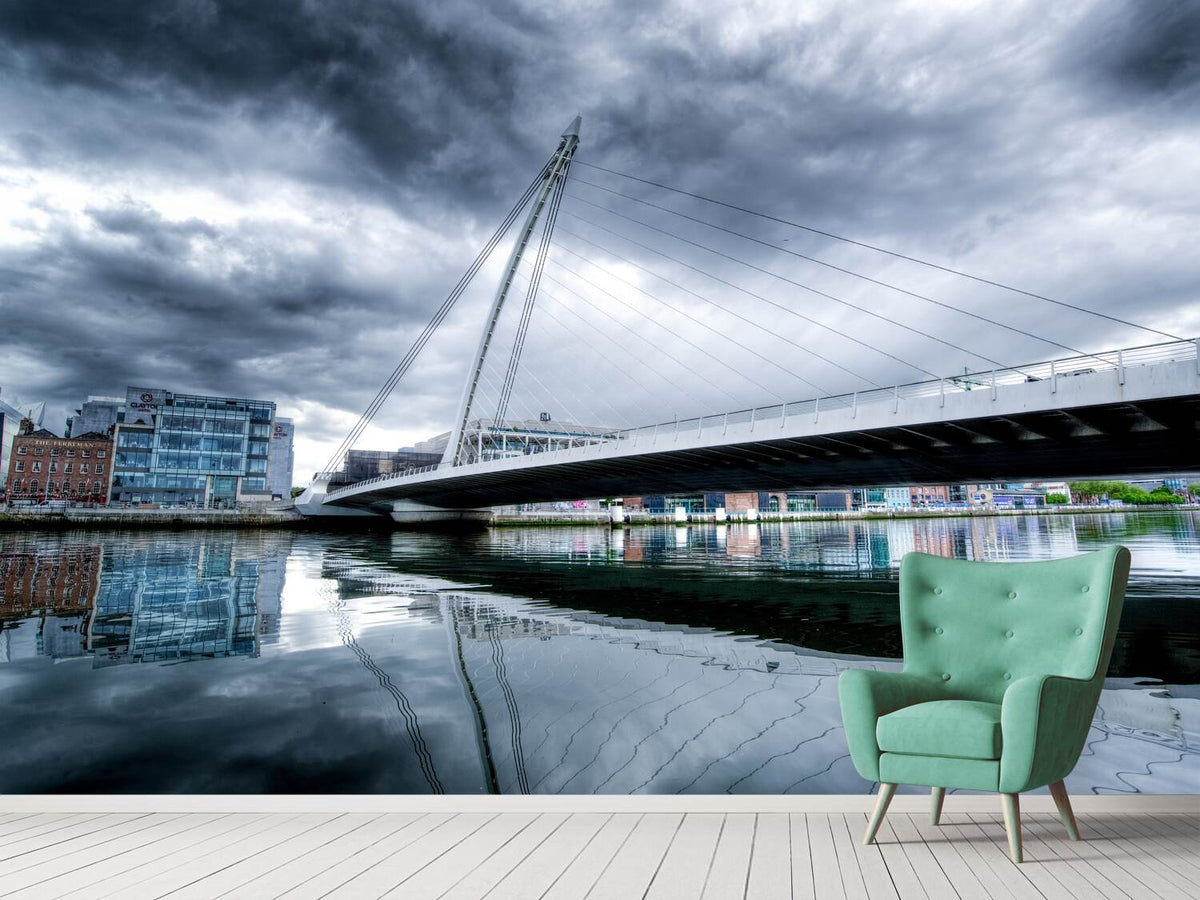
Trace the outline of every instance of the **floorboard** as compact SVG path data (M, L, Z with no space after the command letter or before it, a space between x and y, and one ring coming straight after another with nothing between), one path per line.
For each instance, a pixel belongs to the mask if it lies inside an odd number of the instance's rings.
M875 845L861 845L864 813L568 813L391 813L387 812L261 813L216 812L0 814L0 897L21 900L118 897L139 900L239 897L315 900L322 898L418 898L422 900L690 900L846 900L850 898L946 900L1075 900L1197 897L1200 880L1200 831L1193 816L1175 814L1090 814L1079 821L1085 841L1070 842L1056 816L1041 812L1023 816L1025 864L1010 861L1000 812L944 814L941 826L930 825L927 815L894 811L885 818Z

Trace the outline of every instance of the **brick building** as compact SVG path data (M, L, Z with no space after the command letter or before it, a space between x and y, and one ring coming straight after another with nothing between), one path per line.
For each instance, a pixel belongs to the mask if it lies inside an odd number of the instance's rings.
M59 437L44 429L35 430L27 419L19 434L14 438L7 477L7 494L10 501L26 501L43 502L51 500L86 502L106 502L112 471L112 441L108 435L93 432L70 438Z

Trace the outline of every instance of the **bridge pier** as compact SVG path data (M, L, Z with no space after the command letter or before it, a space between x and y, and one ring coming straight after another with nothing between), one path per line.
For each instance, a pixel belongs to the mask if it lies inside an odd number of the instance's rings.
M390 516L396 523L406 525L418 525L452 523L474 523L486 526L491 520L493 513L491 509L455 509L433 506L410 500L401 499L393 502Z

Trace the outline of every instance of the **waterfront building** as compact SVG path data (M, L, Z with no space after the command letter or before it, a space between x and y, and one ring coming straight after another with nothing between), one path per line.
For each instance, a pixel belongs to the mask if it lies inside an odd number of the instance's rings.
M89 396L85 402L75 411L75 415L67 419L67 437L84 434L89 432L108 433L116 425L124 421L126 398L99 396Z
M286 499L290 497L293 480L294 458L294 423L291 418L276 417L273 427L268 458L268 486L272 499Z
M592 426L566 422L556 422L545 412L536 420L498 420L483 418L471 420L466 425L463 434L464 462L489 461L606 442L617 438L617 429L604 426ZM420 452L428 452L439 445L444 449L449 439L449 432L433 438L414 449Z
M50 501L105 502L113 469L113 444L108 434L90 433L64 439L45 429L35 429L31 420L25 419L20 433L14 438L7 479L7 496L10 501L30 501L40 503Z
M0 500L5 494L14 439L20 434L23 420L29 419L35 428L40 427L45 404L38 404L31 408L21 409L19 403L13 398L11 403L0 397Z
M911 507L934 506L947 506L951 500L949 486L942 485L917 485L909 487Z
M442 457L441 452L419 452L412 448L403 448L397 451L351 450L347 452L345 464L345 478L347 483L354 483L382 475L399 474L411 471L415 469L438 465Z
M14 407L0 399L0 493L4 492L7 481L13 442L19 433L22 419L20 412Z
M273 496L268 482L275 421L275 404L270 401L173 393L164 389L131 387L127 391L125 421L116 426L116 460L110 500L115 503L228 508L240 502L264 502ZM285 430L279 435L280 445L275 458L291 462L291 430Z

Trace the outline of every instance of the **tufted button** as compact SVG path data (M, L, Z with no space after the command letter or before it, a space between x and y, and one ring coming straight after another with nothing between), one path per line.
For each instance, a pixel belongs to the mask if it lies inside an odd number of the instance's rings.
M1011 630L1007 630L1005 633L1005 637L1010 639L1014 637L1014 632Z
M1086 585L1084 585L1081 589L1083 593L1086 593L1090 591L1090 586Z
M943 634L943 628L939 626L935 628L935 633L939 635Z
M943 681L949 681L951 677L949 673L943 673L941 677Z
M932 592L936 595L940 595L943 593L943 589L940 587L935 587Z
M1078 637L1078 635L1082 635L1083 631L1083 629L1078 627L1074 630L1074 632Z
M1009 599L1014 599L1018 596L1017 595L1015 591L1010 591L1008 594Z
M1010 672L1004 672L1003 675L1004 680L1011 680L1012 676Z

